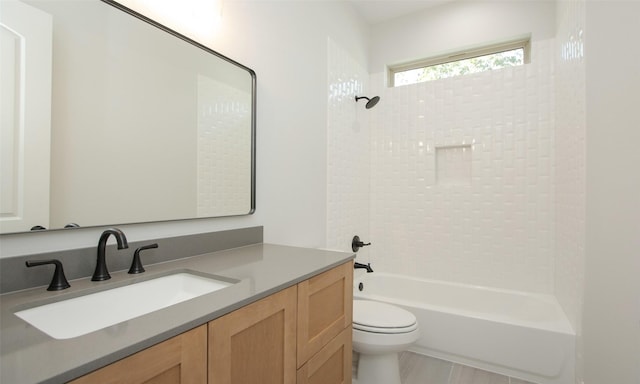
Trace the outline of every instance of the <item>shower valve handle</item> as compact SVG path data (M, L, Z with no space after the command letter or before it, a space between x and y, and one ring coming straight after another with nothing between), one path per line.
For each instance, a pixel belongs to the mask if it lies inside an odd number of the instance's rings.
M362 247L371 245L371 243L365 243L361 241L358 235L355 235L352 241L352 251L355 252L356 252Z

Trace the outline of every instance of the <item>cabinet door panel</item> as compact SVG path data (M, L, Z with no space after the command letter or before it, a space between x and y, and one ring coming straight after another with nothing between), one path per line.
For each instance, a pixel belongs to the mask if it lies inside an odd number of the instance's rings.
M298 318L297 363L299 368L304 363L344 329L351 326L352 321L353 281L353 264L349 262L321 274L298 284Z
M294 286L237 310L209 323L209 384L229 384L234 383L253 384L294 384L296 379L296 343L296 302L297 290Z
M331 341L298 370L298 384L350 384L352 381L352 348L351 327L347 327L341 333Z
M158 344L70 382L72 384L89 384L96 383L107 384L111 383L150 384L200 384L206 382L207 376L206 366L207 352L207 327L204 325Z

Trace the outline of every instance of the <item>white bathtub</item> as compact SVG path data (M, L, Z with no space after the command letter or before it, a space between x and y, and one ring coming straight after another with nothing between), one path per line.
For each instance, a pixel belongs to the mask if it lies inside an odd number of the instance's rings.
M410 350L419 353L542 384L570 384L574 382L575 334L554 296L489 288L375 272L367 274L357 269L354 281L354 295L356 299L370 299L394 304L413 312L418 320L422 336ZM359 282L365 286L361 292L358 288Z

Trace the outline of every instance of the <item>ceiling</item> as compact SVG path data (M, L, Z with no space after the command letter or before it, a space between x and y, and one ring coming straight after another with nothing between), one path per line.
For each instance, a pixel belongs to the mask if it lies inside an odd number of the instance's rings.
M422 10L451 1L452 0L346 0L353 5L356 10L368 24L375 24Z

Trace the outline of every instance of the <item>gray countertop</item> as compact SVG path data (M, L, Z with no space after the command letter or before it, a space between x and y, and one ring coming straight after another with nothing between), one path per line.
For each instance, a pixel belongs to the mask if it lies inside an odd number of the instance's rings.
M102 282L92 282L87 278L70 281L72 288L57 292L50 292L44 287L0 295L0 383L62 383L78 377L195 327L343 263L353 259L356 255L349 253L264 244L259 244L206 254L153 265L145 265L146 272L139 275L130 275L125 271L112 273L112 279ZM54 339L17 317L14 313L23 309L166 275L179 271L191 271L201 274L209 274L239 280L235 285L75 338L62 340Z

